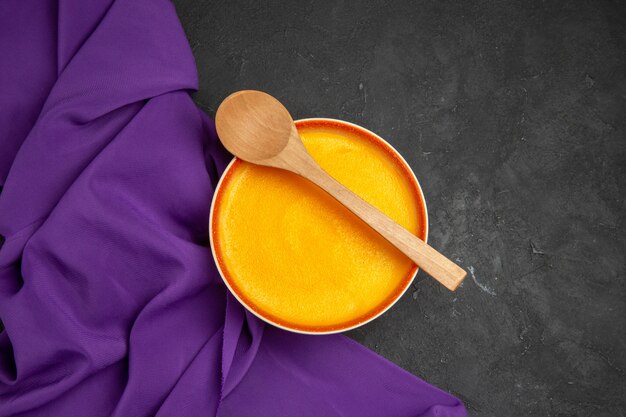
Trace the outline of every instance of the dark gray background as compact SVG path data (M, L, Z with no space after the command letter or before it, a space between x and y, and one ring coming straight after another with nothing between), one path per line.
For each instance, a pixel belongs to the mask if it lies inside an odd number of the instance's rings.
M200 90L194 98L211 116L226 94L244 88L264 89L283 100L295 117L325 116L356 122L382 135L404 155L422 183L429 208L431 243L472 272L462 287L453 294L420 273L413 287L388 314L348 335L418 376L460 397L472 416L626 416L625 196L626 192L626 1L323 1L227 1L176 0L176 7L192 46L200 74Z

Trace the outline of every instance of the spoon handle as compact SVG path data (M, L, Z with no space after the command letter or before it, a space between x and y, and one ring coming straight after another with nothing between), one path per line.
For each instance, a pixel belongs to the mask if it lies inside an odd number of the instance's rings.
M412 260L422 269L447 288L452 291L458 287L466 276L466 272L457 265L367 202L333 178L312 159L312 158L299 166L298 173L322 188L341 203Z

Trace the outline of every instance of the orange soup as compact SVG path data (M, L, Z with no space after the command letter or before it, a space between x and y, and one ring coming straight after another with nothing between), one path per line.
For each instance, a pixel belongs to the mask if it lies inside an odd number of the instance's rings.
M321 333L348 329L375 317L391 305L409 285L417 269L416 265L325 192L301 177L280 169L258 166L236 159L226 171L215 194L211 221L212 247L222 276L235 296L255 314L272 323L295 331ZM348 123L323 119L312 119L296 122L303 143L315 160L333 177L422 239L426 238L427 229L425 204L417 182L406 164L391 147L371 132Z

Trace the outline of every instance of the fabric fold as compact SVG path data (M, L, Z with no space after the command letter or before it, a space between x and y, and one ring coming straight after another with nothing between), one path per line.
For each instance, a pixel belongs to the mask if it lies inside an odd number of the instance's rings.
M343 336L306 336L287 333L260 322L229 295L218 274L208 244L208 221L213 190L230 157L220 145L212 121L194 105L188 92L197 88L196 64L172 4L167 0L61 1L9 0L0 3L0 51L5 59L0 61L0 233L6 239L0 250L0 316L5 328L0 334L0 416L186 416L209 415L232 416L466 416L459 400L429 385Z

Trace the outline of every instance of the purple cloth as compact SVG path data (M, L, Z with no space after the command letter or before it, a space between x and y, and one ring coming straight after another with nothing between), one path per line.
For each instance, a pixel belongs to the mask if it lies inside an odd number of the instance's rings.
M6 328L0 335L0 416L316 416L466 416L459 400L429 385L343 336L304 336L283 332L252 317L225 291L210 254L207 228L212 191L229 157L220 147L212 123L193 103L188 92L198 87L194 59L171 3L161 0L85 1L4 0L0 2L0 185L0 232L6 239L0 251L0 317Z

